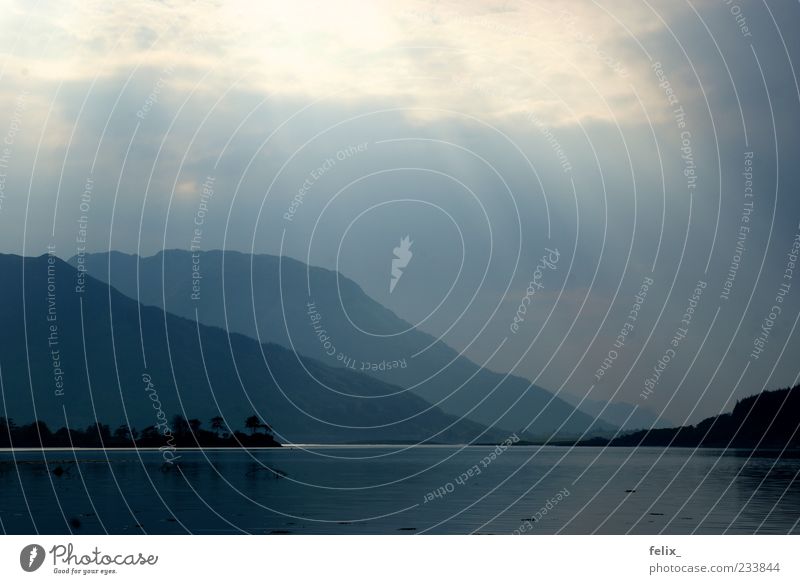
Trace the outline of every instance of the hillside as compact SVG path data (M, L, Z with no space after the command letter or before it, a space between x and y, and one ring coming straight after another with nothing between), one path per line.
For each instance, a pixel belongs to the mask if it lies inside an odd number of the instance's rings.
M667 446L731 448L766 448L779 449L800 447L800 385L792 388L763 392L740 400L731 412L707 418L695 425L636 432L612 440L608 445L615 446ZM603 442L597 439L594 444Z
M115 252L88 255L84 259L88 273L147 305L157 306L171 313L225 329L296 350L300 354L333 366L361 371L384 382L400 385L449 414L466 417L481 424L517 432L529 426L528 434L548 437L553 433L574 436L586 431L613 432L614 426L578 410L556 396L518 376L501 374L478 366L445 343L417 329L366 295L356 283L337 273L276 256L214 251L193 253L173 249L146 258Z
M502 441L508 434L493 430L481 436L484 428L473 422L452 418L411 393L356 372L328 366L314 359L304 359L302 366L292 352L273 344L261 344L244 335L233 334L149 307L144 307L103 283L85 275L82 293L76 292L80 276L74 268L55 257L24 258L13 255L0 255L4 284L0 291L0 416L14 419L19 425L42 419L52 428L79 428L100 422L114 428L124 423L139 429L158 423L159 416L206 420L221 415L232 429L255 412L271 424L280 442L432 441L439 442Z

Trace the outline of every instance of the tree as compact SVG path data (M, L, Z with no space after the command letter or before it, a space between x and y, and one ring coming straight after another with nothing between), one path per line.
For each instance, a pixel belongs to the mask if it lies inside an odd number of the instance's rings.
M114 438L121 442L128 442L131 440L132 434L128 426L123 424L116 429L113 434Z
M220 432L220 431L224 429L225 425L223 417L219 416L215 416L210 420L212 429L218 437Z
M173 428L173 432L175 436L183 436L188 434L190 428L189 424L186 419L179 415L174 415L172 422Z
M202 423L199 419L189 419L188 424L192 432L192 433L196 434L199 430Z
M161 434L156 427L151 425L146 427L141 431L140 436L141 441L147 445L159 441Z
M97 422L87 427L85 434L90 441L105 444L110 440L112 434L109 425Z
M263 427L261 420L258 415L254 415L249 417L245 419L245 427L251 431L251 434L254 434L258 429Z

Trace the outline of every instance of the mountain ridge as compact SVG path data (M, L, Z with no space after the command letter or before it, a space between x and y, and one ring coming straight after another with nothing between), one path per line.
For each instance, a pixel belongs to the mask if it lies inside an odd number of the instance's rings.
M800 417L797 413L800 409L800 385L788 388L761 392L738 400L731 411L706 418L694 425L638 431L609 440L595 439L590 445L629 446L667 446L684 447L794 449L800 448Z
M247 336L197 322L150 306L142 306L112 287L86 275L83 293L76 292L77 270L56 257L45 254L34 258L0 253L0 267L7 279L0 293L0 381L2 385L2 416L22 422L45 421L52 427L81 427L99 422L113 426L123 423L140 428L154 424L157 418L156 401L165 418L178 415L205 420L220 415L232 421L230 427L256 412L269 422L282 442L347 442L393 440L462 443L505 439L506 433L447 415L415 395L362 374L332 367L313 359L306 359L303 366L334 391L325 390L306 376L291 351L273 343L261 344ZM152 380L153 390L147 388L145 377Z
M293 258L219 250L193 252L186 250L163 250L147 258L115 251L87 254L84 259L88 273L108 283L142 302L182 316L198 316L201 322L294 349L302 358L311 357L330 365L357 368L374 377L408 389L451 415L466 416L482 425L546 436L553 433L576 435L616 430L614 426L580 411L557 396L520 377L479 366L436 337L417 329L365 294L360 285L332 270L308 266ZM198 266L197 299L192 298L192 262ZM368 332L354 330L352 321Z

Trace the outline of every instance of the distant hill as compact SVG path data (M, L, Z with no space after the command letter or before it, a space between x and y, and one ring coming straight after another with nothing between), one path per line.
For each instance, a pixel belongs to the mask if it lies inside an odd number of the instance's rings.
M575 407L588 414L595 417L600 417L610 423L624 430L635 430L671 426L672 422L642 406L638 406L622 401L609 402L602 400L583 399L574 395L563 392L558 395Z
M796 387L773 391L766 391L740 400L731 412L704 419L696 425L635 432L610 441L610 446L659 446L757 448L800 448L800 385ZM597 439L594 444L603 442Z
M501 441L507 433L493 430L479 437L484 428L477 423L448 416L414 394L362 374L305 358L302 368L292 352L273 344L260 344L250 338L169 314L156 307L144 307L105 284L85 275L82 294L75 291L80 275L73 267L55 257L24 258L13 255L0 255L3 284L0 288L0 417L11 418L20 425L41 419L51 427L84 428L98 421L113 428L128 421L138 431L157 423L159 412L169 420L176 414L208 424L211 417L222 416L228 428L239 428L245 418L257 413L270 424L280 442L309 442L420 441L442 442Z
M197 252L169 250L147 258L115 252L88 255L81 259L89 273L141 302L190 319L199 318L200 322L296 350L300 354L333 366L364 372L377 379L403 387L449 414L466 417L481 424L517 432L534 421L527 434L548 437L554 432L575 437L583 432L611 432L617 428L580 411L554 395L518 376L500 374L478 366L444 343L416 329L365 294L356 283L336 272L306 265L290 258L217 251ZM70 262L78 266L78 257Z

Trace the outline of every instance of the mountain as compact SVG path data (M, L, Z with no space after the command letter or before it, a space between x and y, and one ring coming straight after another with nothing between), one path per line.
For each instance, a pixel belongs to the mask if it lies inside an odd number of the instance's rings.
M14 419L19 424L41 419L52 428L88 426L97 420L114 428L126 421L139 430L176 414L205 421L220 414L229 428L242 428L245 418L257 413L270 424L281 442L421 441L442 442L499 441L508 435L493 430L479 437L484 428L475 423L449 416L407 391L359 373L333 367L305 358L301 366L291 351L167 313L156 307L144 307L116 290L75 269L55 256L27 257L0 254L0 270L4 275L0 296L0 416Z
M497 373L474 363L438 339L412 326L366 295L356 283L334 271L313 267L289 258L218 251L197 252L168 250L147 258L115 252L74 257L69 262L141 302L213 326L294 349L303 363L309 357L343 369L363 372L377 379L403 387L449 414L470 419L483 425L519 432L526 428L528 436L574 435L614 431L614 426L577 410L558 397L520 377Z
M704 419L696 425L636 432L610 441L610 446L667 446L731 448L800 448L800 385L792 388L764 392L739 400L731 412Z
M558 394L569 404L594 417L600 417L604 420L624 430L635 430L669 426L673 423L643 406L638 406L622 401L611 402L603 400L594 400L587 398L583 399L574 395L563 392Z

